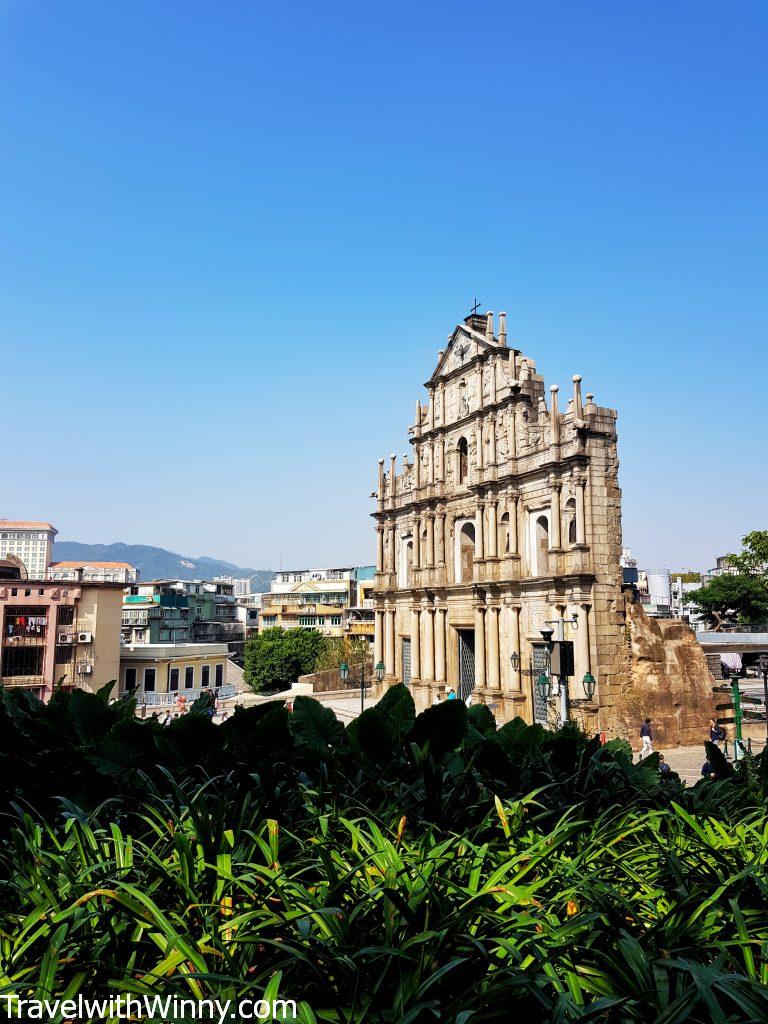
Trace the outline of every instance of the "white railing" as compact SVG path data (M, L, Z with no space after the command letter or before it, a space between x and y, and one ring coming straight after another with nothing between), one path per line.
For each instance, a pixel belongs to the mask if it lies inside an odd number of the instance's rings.
M189 705L201 695L202 687L184 688L168 692L158 692L140 693L136 695L138 703L150 706L168 706L173 704L178 696L185 696ZM219 686L217 695L218 699L226 699L235 696L236 690L234 683ZM124 690L121 696L127 696Z

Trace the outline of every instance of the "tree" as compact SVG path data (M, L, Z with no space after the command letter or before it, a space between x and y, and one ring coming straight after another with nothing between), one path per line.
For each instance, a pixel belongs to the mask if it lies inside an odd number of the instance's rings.
M369 642L363 637L350 637L346 636L338 638L325 638L317 660L316 671L338 669L343 661L352 666L356 666L371 660L371 651Z
M753 531L742 538L743 551L739 554L732 554L728 556L729 565L735 568L739 574L768 577L768 530Z
M725 574L713 578L698 590L690 592L687 596L696 609L716 631L725 625L739 623L745 624L768 621L768 580L754 575L735 575Z
M317 659L324 640L318 631L304 628L286 630L280 627L272 627L254 636L246 642L244 652L244 680L255 692L278 691L290 688L299 676L315 671Z

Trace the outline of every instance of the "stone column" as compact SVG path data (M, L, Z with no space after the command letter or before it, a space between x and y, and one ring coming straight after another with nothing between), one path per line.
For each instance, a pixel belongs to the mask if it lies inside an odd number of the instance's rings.
M512 499L510 507L510 555L519 555L519 525L518 521L519 517L519 498L516 494Z
M384 465L385 461L382 457L378 461L378 506L379 510L382 510L384 506L386 484L385 479Z
M421 468L420 449L418 445L414 444L414 487L417 491L421 486Z
M422 679L426 682L434 682L435 672L434 623L434 609L428 606L423 609L424 628L423 669Z
M484 525L484 503L479 499L476 511L475 522L475 560L481 560L485 558Z
M439 411L440 423L443 427L446 421L445 410L445 386L442 380L439 384Z
M483 451L484 441L484 432L482 419L478 419L476 429L476 469L479 473L483 469L484 463Z
M487 554L489 558L495 558L498 554L498 531L497 500L491 500L488 504L488 525L487 548Z
M489 424L489 465L496 465L497 459L496 430L496 422L495 417L491 417Z
M433 441L429 441L428 446L429 468L429 484L434 486L436 477L435 470L435 455L436 457L435 447Z
M377 609L375 612L375 627L374 650L374 665L384 661L384 611Z
M390 508L395 508L396 488L396 457L394 453L390 454L390 471L389 478L390 482L389 493L389 502Z
M376 565L377 571L380 573L384 571L384 529L380 524L376 526L377 548L377 561Z
M497 382L496 378L497 372L497 359L492 358L489 365L490 375L490 401L492 405L495 405L497 400Z
M447 609L443 608L436 608L435 631L435 682L445 682L446 678L446 623Z
M561 493L562 483L550 475L550 485L552 489L551 498L550 530L551 542L551 548L555 550L561 549L562 545L561 530L562 532L561 515Z
M558 407L558 397L559 385L551 385L550 389L551 395L550 420L551 432L551 442L554 447L560 443L560 417Z
M446 455L445 438L441 436L439 443L440 460L439 465L439 480L444 482L446 478Z
M586 543L585 514L585 496L586 478L582 477L578 477L575 481L576 517L576 545L583 545Z
M428 430L433 430L435 423L434 409L435 403L435 396L434 389L429 389L428 426Z
M420 549L421 519L418 514L413 521L413 555L412 566L415 570L421 568Z
M435 550L434 513L428 513L426 517L426 528L427 532L426 545L426 566L429 568L434 568L435 562Z
M392 573L396 572L396 532L394 522L391 522L389 526L389 564L388 571Z
M414 605L411 615L411 675L413 679L419 680L421 676L420 609Z
M487 637L487 684L490 689L496 690L500 689L499 635L499 607L489 607L486 613Z
M484 688L486 684L485 634L485 610L479 606L475 610L475 686L478 688Z
M442 510L438 512L436 519L436 535L435 539L436 545L436 558L438 566L445 566L445 514Z
M386 623L385 636L385 670L387 677L394 678L396 674L395 669L395 611L392 609L387 609L385 623Z

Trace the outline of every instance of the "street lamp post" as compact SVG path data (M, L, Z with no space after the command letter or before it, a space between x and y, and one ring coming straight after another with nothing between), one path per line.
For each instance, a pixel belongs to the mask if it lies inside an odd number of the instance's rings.
M361 662L360 685L361 707L361 714L365 709L365 694L366 690L365 677L365 658ZM342 683L346 685L350 675L350 665L343 661L339 667L339 672ZM381 661L375 667L374 672L378 683L383 679L385 672L385 667Z

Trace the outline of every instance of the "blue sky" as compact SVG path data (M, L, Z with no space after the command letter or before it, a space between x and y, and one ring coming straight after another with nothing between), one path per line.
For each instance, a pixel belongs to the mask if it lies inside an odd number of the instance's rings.
M599 402L618 409L625 541L647 567L708 566L750 529L766 527L767 262L766 133L768 6L758 2L526 2L342 4L0 0L0 342L4 444L0 450L0 516L51 519L65 539L149 543L255 566L370 562L374 551L369 499L379 455L404 452L414 405L446 336L477 294L487 308L508 312L509 337L563 388L577 371Z

